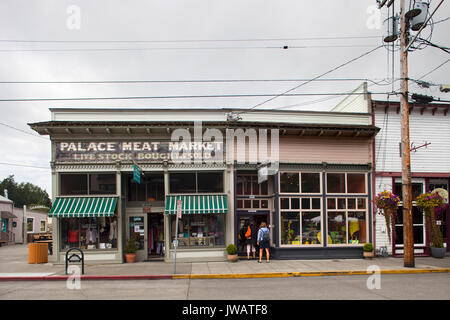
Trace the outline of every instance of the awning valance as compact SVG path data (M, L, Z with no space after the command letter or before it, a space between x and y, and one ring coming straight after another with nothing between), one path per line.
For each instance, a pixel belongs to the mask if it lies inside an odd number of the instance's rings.
M182 201L182 214L204 214L223 213L227 213L228 210L227 197L226 195L172 195L166 196L165 209L166 214L177 214L177 201L180 200Z
M117 197L57 197L49 213L49 217L63 218L64 217L102 217L113 216L117 202Z

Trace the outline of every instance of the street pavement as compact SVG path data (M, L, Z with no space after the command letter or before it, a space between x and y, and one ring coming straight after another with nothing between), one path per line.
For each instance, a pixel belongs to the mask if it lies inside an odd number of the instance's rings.
M268 263L259 263L255 260L242 259L234 263L226 261L220 262L199 262L177 263L176 275L173 274L174 270L174 264L161 261L149 262L139 262L131 264L85 264L85 279L105 280L114 279L120 280L127 279L163 279L206 278L221 278L286 277L324 275L336 275L365 274L370 266L375 266L373 271L380 271L381 273L450 272L450 255L442 259L438 259L430 257L415 257L415 268L404 268L402 258L384 257L377 257L370 260L362 259L305 260L272 260ZM28 264L28 245L23 245L0 246L0 280L15 279L13 280L34 279L38 280L49 279L60 280L65 279L65 266L50 263L38 264Z

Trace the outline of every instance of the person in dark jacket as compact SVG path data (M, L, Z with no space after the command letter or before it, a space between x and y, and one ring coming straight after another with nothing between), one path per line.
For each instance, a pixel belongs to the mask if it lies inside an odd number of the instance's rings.
M239 243L240 251L243 252L244 252L244 248L246 244L246 239L245 234L248 228L248 224L246 221L243 226L241 228L239 234Z
M252 255L254 259L256 258L257 244L258 227L257 226L254 220L252 219L250 223L251 235L251 243L250 243L252 251ZM248 251L249 253L249 250Z

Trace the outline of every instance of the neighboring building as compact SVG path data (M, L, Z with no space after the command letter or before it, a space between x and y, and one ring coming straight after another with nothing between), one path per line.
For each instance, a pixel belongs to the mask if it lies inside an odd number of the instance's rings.
M17 217L13 214L13 210L14 206L13 202L6 197L0 196L0 204L1 224L0 241L0 245L8 244L12 244L15 242L15 238L13 230L14 230L14 226L13 219Z
M21 208L14 208L13 213L15 217L13 221L15 226L12 230L14 234L15 243L27 243L33 241L33 236L50 232L49 227L49 221L48 214L44 212L36 210L30 210L25 207ZM24 222L24 216L25 218L25 225Z
M443 188L449 191L450 179L450 104L420 104L409 102L409 119L411 151L411 168L413 207L413 221L414 251L416 255L430 255L430 235L424 224L424 216L421 210L415 206L414 200L419 194L438 188ZM401 132L401 117L400 106L398 102L379 101L372 101L372 111L374 118L374 125L382 129L376 137L374 146L375 160L375 193L385 190L393 191L397 196L402 196L401 174L402 170L400 152ZM403 254L403 226L402 209L400 208L397 213L396 225L392 235L393 239L388 239L384 217L379 212L376 216L376 248L386 248L388 253L396 256ZM449 252L450 248L449 224L448 219L450 213L448 207L436 217L444 237L444 244Z
M182 200L183 207L178 232L177 261L219 261L225 259L225 247L230 243L238 243L239 226L252 216L258 223L264 220L271 226L271 243L273 256L280 259L345 258L362 257L362 244L373 241L372 192L372 142L379 129L373 125L369 97L364 95L361 104L350 112L277 111L265 110L252 111L224 109L51 109L51 121L30 124L31 128L41 134L49 135L52 143L51 155L53 203L49 216L53 218L54 261L63 264L65 251L72 246L83 248L88 263L119 263L123 261L123 248L129 238L136 238L139 246L138 260L164 257L167 262L174 259L173 242L176 230L177 200ZM279 171L262 184L257 181L262 158L256 163L250 160L254 152L244 138L245 144L229 145L218 138L227 136L230 130L246 132L249 141L262 141L265 128L271 135L267 137L269 154L275 145L271 140L279 128ZM194 161L180 164L170 150L193 150ZM198 161L198 152L214 157L222 155L230 161ZM134 164L138 165L144 174L138 184L134 176ZM170 142L173 134L186 136L182 142ZM240 120L228 121L229 112L239 113ZM196 130L193 122L203 120L203 131ZM244 154L248 155L245 161L238 159ZM202 136L205 143L196 144Z

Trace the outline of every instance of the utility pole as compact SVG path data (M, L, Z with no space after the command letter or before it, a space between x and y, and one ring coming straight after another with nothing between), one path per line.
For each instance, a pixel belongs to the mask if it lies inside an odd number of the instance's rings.
M411 173L410 150L409 123L408 87L408 52L406 48L408 44L407 22L405 15L405 0L400 0L400 54L401 86L400 104L401 106L401 122L402 170L402 188L403 210L403 234L404 256L404 267L414 267L414 244L412 222L412 196Z

